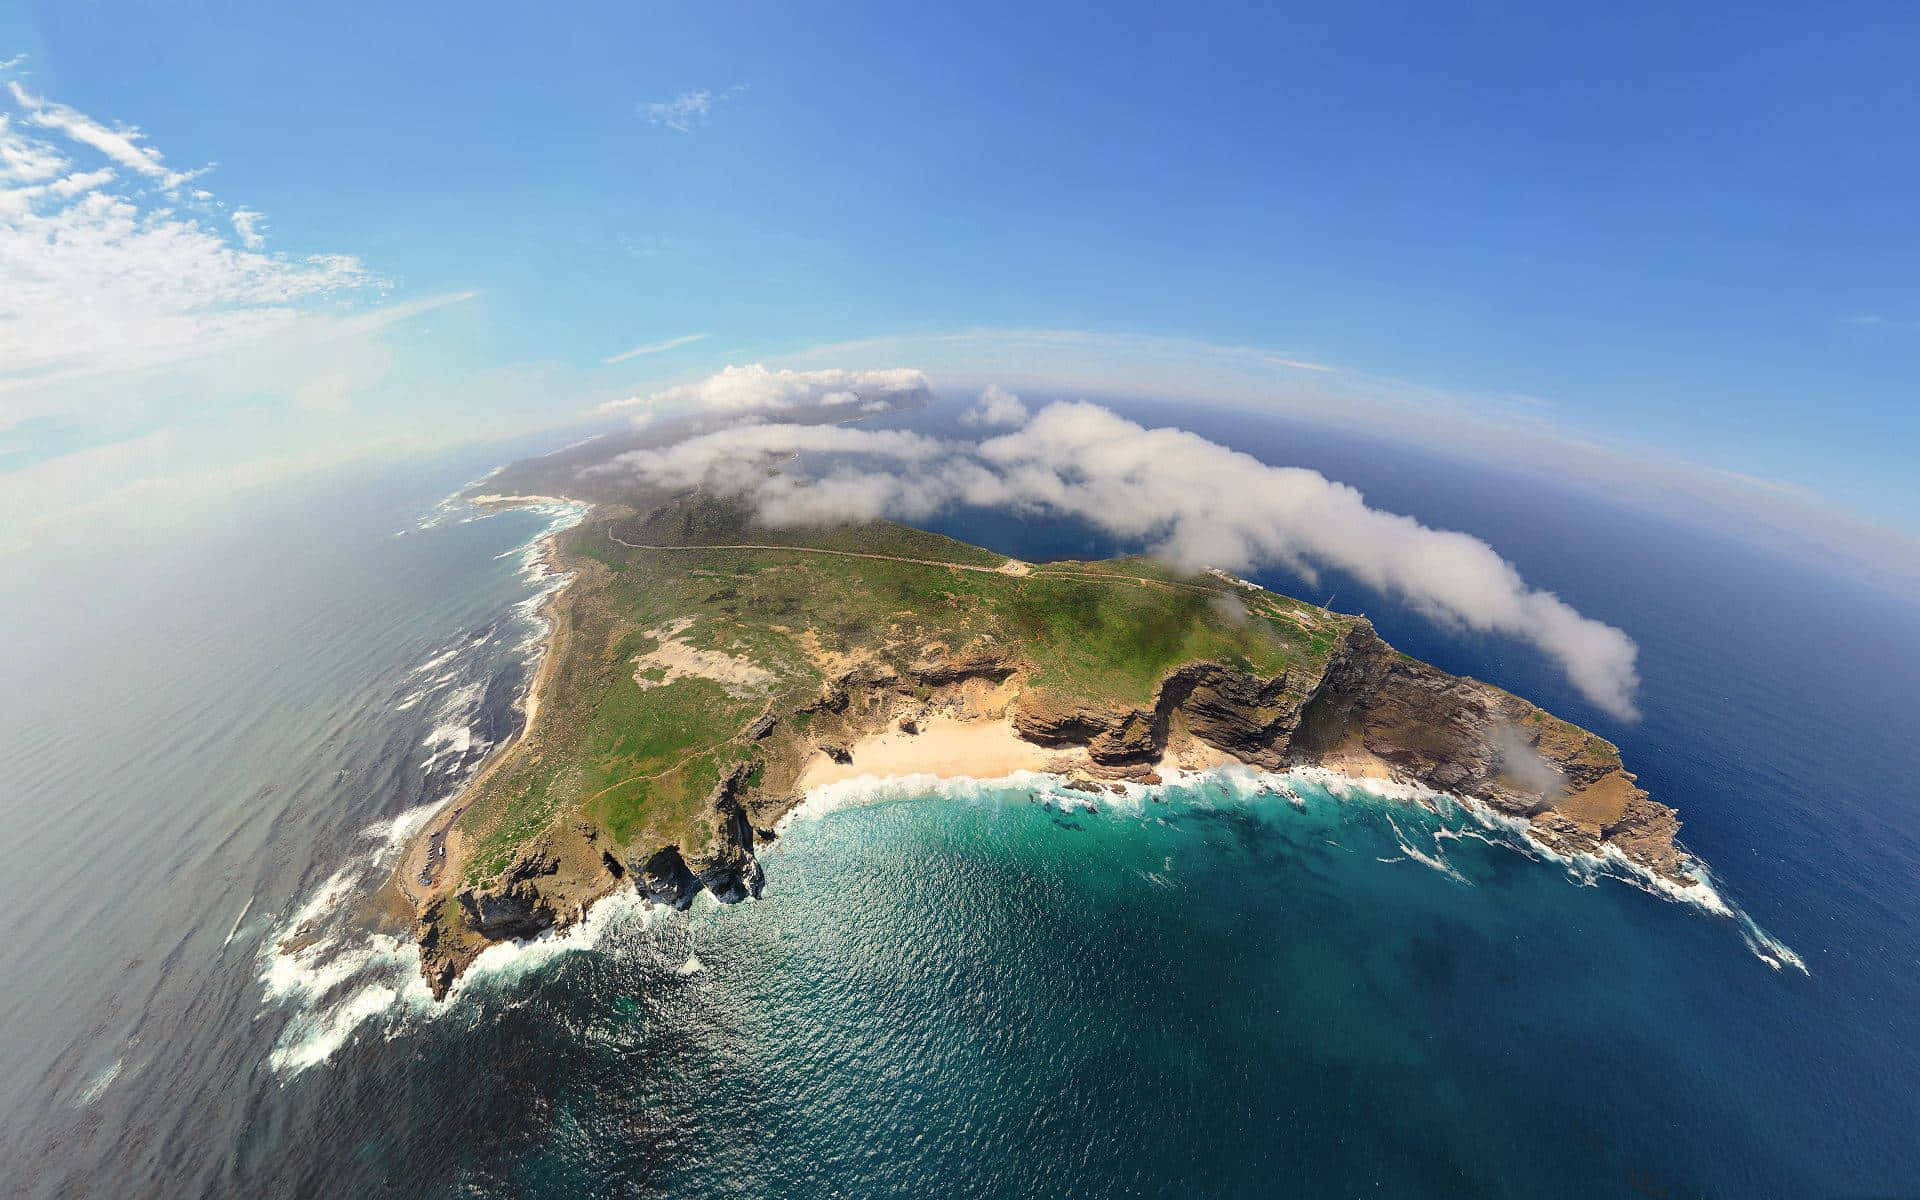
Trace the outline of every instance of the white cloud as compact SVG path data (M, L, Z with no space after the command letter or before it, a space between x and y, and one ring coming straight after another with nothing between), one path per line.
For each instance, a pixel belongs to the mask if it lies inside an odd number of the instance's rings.
M19 111L0 115L0 280L0 393L104 371L143 369L229 350L313 314L317 304L345 294L378 294L386 285L356 259L345 255L292 256L262 253L258 212L239 207L230 214L231 236L222 229L210 195L174 191L189 175L173 171L134 129L111 129L69 107L47 101L11 81L6 89ZM130 172L130 186L116 186Z
M1019 397L995 384L990 384L982 391L977 404L962 415L963 423L982 426L1017 426L1025 424L1030 418L1029 410Z
M16 81L9 81L8 87L16 104L31 123L56 132L75 142L89 146L121 166L158 180L163 188L173 188L203 173L207 168L177 173L163 164L161 153L142 143L143 135L134 128L110 128L65 105L48 101L29 92Z
M696 333L641 345L601 360L603 365L613 365L639 357L660 353L703 340L711 335L704 333Z
M250 250L258 250L263 247L265 240L261 227L265 214L245 207L233 209L230 219L236 233L243 245Z
M906 369L789 371L757 364L730 366L695 383L676 385L643 397L635 396L601 405L597 411L609 413L647 409L664 409L738 413L777 410L813 405L842 406L877 412L899 401L928 392L928 377L918 370Z
M1586 698L1624 720L1635 717L1637 647L1623 631L1583 616L1553 594L1528 586L1515 568L1482 540L1367 506L1361 492L1307 469L1275 467L1181 429L1149 429L1092 403L1053 403L1024 427L973 446L939 442L922 435L831 426L759 425L708 433L664 449L631 452L609 465L652 483L677 488L697 485L748 498L771 523L798 524L891 517L913 521L962 504L1076 518L1189 568L1211 566L1238 572L1281 564L1310 576L1320 568L1339 569L1444 625L1520 638L1551 656ZM800 450L835 456L814 478L766 471L767 457Z
M1334 373L1338 370L1331 366L1315 362L1294 358L1279 356L1270 356L1266 361L1273 365L1298 370L1320 373Z
M26 137L12 128L12 118L7 114L0 114L0 184L30 184L43 181L59 174L69 166L68 161L47 143Z
M695 127L707 123L716 105L732 98L745 90L745 85L736 85L716 94L705 88L685 91L670 100L643 103L640 107L641 114L651 125L662 126L683 133L689 132Z

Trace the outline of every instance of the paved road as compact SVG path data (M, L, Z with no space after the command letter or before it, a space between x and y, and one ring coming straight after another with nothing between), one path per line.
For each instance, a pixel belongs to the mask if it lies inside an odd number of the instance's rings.
M991 566L824 548L781 544L635 544L618 537L610 521L606 533L611 540L627 548L655 551L750 550L790 552L898 562L1015 577L1025 577L1040 569L1051 575L1187 590L1211 594L1222 590L1214 587L1120 574L1046 565L1039 568L1011 558L998 566Z

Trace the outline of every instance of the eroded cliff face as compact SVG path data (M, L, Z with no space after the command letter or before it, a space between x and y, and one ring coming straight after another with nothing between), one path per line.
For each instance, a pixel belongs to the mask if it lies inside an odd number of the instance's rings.
M1448 673L1393 651L1362 621L1349 634L1304 713L1286 754L1292 763L1335 762L1355 750L1388 764L1397 774L1439 791L1480 799L1505 815L1529 819L1535 837L1561 853L1601 853L1609 844L1631 860L1671 879L1681 878L1681 856L1672 843L1681 825L1672 809L1651 800L1622 765L1616 746L1496 687Z
M500 878L487 886L467 886L417 915L423 973L436 999L444 998L456 979L489 946L499 941L528 939L581 921L594 902L628 886L649 902L684 908L702 889L729 903L759 895L762 876L754 851L756 834L741 799L746 771L740 769L721 781L708 800L713 825L706 845L690 852L676 843L654 848L643 855L622 855L604 845L600 831L584 821L550 831L528 846Z
M1009 697L1015 731L1038 746L1086 750L1084 773L1097 779L1157 781L1156 764L1188 739L1265 770L1310 765L1381 774L1482 801L1499 813L1528 821L1538 840L1562 853L1601 854L1610 847L1659 876L1683 880L1676 814L1637 787L1611 744L1491 685L1450 674L1392 651L1364 620L1351 623L1319 670L1296 668L1269 679L1211 661L1189 663L1165 676L1150 707L1113 709L1024 684L1026 666L1016 653L976 649L913 663L901 671L869 661L828 682L816 701L800 709L811 731L802 743L773 716L759 718L742 736L842 760L861 736L892 727L908 731L933 708L965 706L985 687ZM524 938L580 920L593 900L627 886L652 902L682 906L703 888L727 902L758 894L761 874L753 850L799 800L796 769L757 783L745 764L720 782L709 799L712 836L694 852L669 844L622 857L599 845L596 832L585 824L543 836L498 880L484 888L469 887L421 915L422 964L437 996L489 943L505 938Z
M1164 680L1152 709L1114 711L1037 693L1024 697L1014 722L1022 736L1045 746L1084 745L1095 763L1117 774L1140 774L1166 753L1171 736L1182 733L1255 766L1276 770L1297 764L1384 771L1435 790L1482 800L1499 813L1528 820L1535 836L1560 853L1600 854L1610 845L1634 862L1669 878L1681 879L1681 858L1672 841L1681 826L1673 810L1651 800L1622 766L1613 744L1563 722L1498 687L1448 673L1393 651L1364 620L1354 623L1318 677L1281 676L1266 680L1210 662L1184 666Z

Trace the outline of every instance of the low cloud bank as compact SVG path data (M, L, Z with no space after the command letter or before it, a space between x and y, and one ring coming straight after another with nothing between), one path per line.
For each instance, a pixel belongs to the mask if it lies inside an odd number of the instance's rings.
M729 413L772 412L809 406L846 407L853 411L882 412L904 401L929 395L929 381L923 372L911 369L793 371L789 369L770 369L760 363L729 367L700 381L672 386L645 396L634 396L600 405L600 412L627 415L641 421L662 410Z
M1534 589L1489 544L1464 533L1429 528L1413 518L1370 508L1359 491L1308 469L1273 466L1179 428L1150 429L1093 403L1053 403L1029 418L1016 396L992 388L975 410L979 422L1020 426L971 446L907 432L788 424L748 425L707 433L665 448L634 451L605 465L661 487L695 487L747 499L769 523L791 525L890 517L913 522L961 505L1076 518L1188 568L1214 567L1239 572L1280 564L1311 578L1319 568L1339 569L1444 625L1520 638L1550 655L1587 699L1621 719L1636 719L1637 647L1623 631L1582 615L1552 593ZM766 470L768 457L800 452L827 456L810 477ZM729 395L737 385L725 372L701 385ZM806 384L824 392L845 384ZM760 369L765 377L800 376Z
M1030 418L1030 410L1017 396L997 385L989 385L981 394L977 403L962 415L963 422L974 425L1003 427L1025 425Z

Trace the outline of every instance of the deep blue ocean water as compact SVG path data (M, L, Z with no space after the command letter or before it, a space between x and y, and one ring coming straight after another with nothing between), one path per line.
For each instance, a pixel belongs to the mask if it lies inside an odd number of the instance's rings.
M1360 486L1374 504L1483 536L1535 581L1640 642L1644 720L1625 727L1590 709L1528 648L1442 630L1341 579L1261 581L1367 615L1404 651L1511 688L1615 739L1647 788L1678 808L1721 893L1806 962L1808 974L1767 966L1733 920L1543 860L1466 815L1302 788L1306 808L1215 779L1085 811L1034 786L886 792L796 821L767 854L763 900L672 915L607 905L579 935L499 957L442 1007L409 982L407 947L368 938L351 914L399 820L445 794L511 729L533 624L524 550L557 513L427 521L440 497L516 451L499 449L327 480L187 535L115 537L0 583L7 629L0 749L0 896L14 917L0 951L10 1016L0 1028L0 1145L7 1190L28 1195L803 1195L1325 1194L1763 1196L1914 1194L1920 1183L1920 800L1914 783L1920 620L1913 603L1518 474L1214 409L1135 410ZM1028 557L1115 551L1086 532L963 513L946 530ZM328 943L283 955L273 944L304 907L329 912Z

